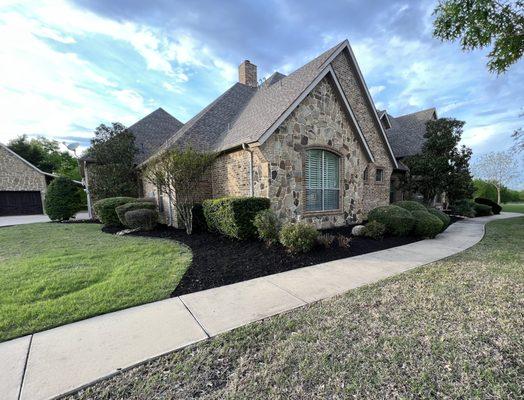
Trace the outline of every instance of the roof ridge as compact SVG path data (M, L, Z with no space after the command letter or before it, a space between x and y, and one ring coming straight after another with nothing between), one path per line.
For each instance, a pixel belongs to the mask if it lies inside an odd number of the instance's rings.
M417 114L426 112L431 111L437 112L436 111L436 107L432 107L425 109L398 116L394 116L392 117L396 119L410 116Z

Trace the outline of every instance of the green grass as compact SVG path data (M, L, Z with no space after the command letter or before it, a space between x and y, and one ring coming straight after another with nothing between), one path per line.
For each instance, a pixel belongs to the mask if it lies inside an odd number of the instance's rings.
M88 388L73 397L82 399L188 399L193 398L216 399L324 399L363 398L370 399L469 398L514 399L524 397L523 375L524 345L524 217L516 219L496 221L488 225L486 237L471 249L452 257L350 292L345 295L243 327L152 361Z
M119 237L101 232L100 224L58 224L46 223L0 228L0 341L31 333L108 312L169 297L190 264L191 254L189 248L167 240L125 236Z
M502 210L507 212L511 212L524 213L524 203L508 203L506 204L502 204Z

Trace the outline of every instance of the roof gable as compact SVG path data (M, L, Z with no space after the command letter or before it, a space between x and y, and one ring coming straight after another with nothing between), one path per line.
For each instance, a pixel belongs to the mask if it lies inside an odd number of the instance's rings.
M23 158L8 147L0 142L0 148L4 149L6 151L11 155L31 168L37 172L46 176L53 177L57 177L56 175L40 170L39 168L35 166L25 159Z

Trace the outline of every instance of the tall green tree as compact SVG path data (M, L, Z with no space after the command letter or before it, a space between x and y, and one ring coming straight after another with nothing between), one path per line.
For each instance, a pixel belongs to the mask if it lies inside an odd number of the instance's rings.
M463 50L481 49L491 46L491 50L488 55L488 67L491 72L503 73L521 58L524 53L524 1L520 0L515 1L495 0L441 0L434 11L435 18L434 25L434 36L444 41L452 41L459 40Z
M95 163L89 166L89 172L90 191L95 201L104 198L120 196L127 196L134 197L138 195L138 180L134 162L135 156L138 150L135 145L135 139L133 134L127 130L123 124L117 122L110 125L101 124L94 132L94 137L91 141L91 146L85 153L94 159Z
M474 166L475 175L480 178L492 184L496 188L497 194L497 203L501 204L501 196L502 188L509 185L512 181L521 176L521 171L519 170L518 163L510 149L506 151L496 152L492 152L482 155Z
M471 197L474 190L469 164L472 153L470 149L465 146L459 146L460 141L463 130L464 122L455 119L441 118L434 121L429 121L426 126L426 131L425 135L426 141L420 154L406 158L402 161L410 168L410 172L404 184L407 190L422 194L426 203L431 204L436 195L445 192L450 203L462 199Z

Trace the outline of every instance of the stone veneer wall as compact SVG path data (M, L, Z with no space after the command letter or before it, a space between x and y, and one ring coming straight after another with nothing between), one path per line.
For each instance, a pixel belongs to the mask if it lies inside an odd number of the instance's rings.
M265 143L261 146L260 151L269 162L269 191L268 196L272 202L272 207L281 220L295 220L299 218L309 222L320 228L344 225L348 222L360 220L364 217L364 187L362 175L367 163L367 158L363 148L358 139L358 135L351 123L330 79L325 77L317 86L299 105ZM305 152L310 148L323 148L341 155L341 178L342 206L339 211L313 213L305 211L304 170Z
M40 191L43 199L47 188L45 176L34 169L4 148L5 147L0 146L0 191Z
M375 163L370 165L368 170L369 178L364 188L364 210L366 213L377 206L389 204L390 179L394 166L388 153L387 145L380 131L380 124L374 116L370 105L366 98L365 90L360 81L355 67L352 63L346 51L343 51L333 60L332 65L348 101L352 108L358 122L375 158ZM384 171L384 178L383 182L375 182L375 168L382 168Z

